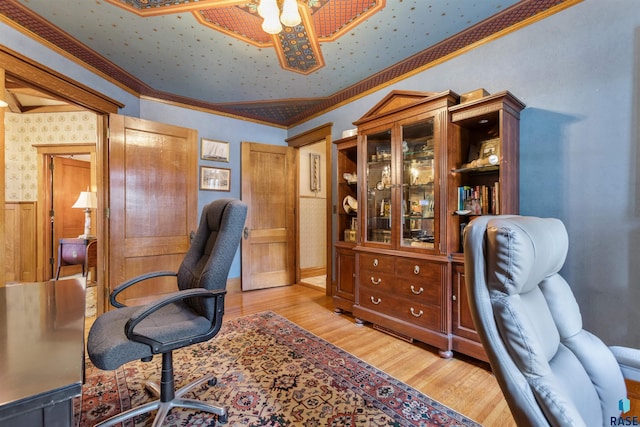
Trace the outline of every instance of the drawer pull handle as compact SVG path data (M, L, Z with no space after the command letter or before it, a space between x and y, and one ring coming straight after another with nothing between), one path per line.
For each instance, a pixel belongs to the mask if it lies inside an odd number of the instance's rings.
M370 279L372 284L377 286L378 285L381 283L381 278L376 279L375 280L373 276Z
M415 265L414 268L413 272L415 273L413 274L417 274L416 275L420 273L420 267L417 265Z
M422 294L424 290L423 287L420 287L420 289L416 291L414 286L412 284L411 286L411 290L413 294L418 295Z
M373 266L376 267L378 266L379 262L377 258L376 257L373 261Z
M375 305L377 305L381 303L381 299L380 298L376 299L372 296L370 298L371 302Z
M422 309L417 314L415 311L413 307L411 307L410 310L412 315L417 318L420 317L424 314Z

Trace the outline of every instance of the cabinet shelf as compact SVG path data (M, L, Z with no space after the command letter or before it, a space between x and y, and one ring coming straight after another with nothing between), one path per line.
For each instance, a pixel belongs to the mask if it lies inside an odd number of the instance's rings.
M434 155L433 153L426 155L422 153L416 152L405 152L404 154L403 152L404 161L405 163L413 161L422 161L433 160L435 156Z
M384 159L382 160L372 160L368 162L369 167L370 166L377 167L384 166L388 166L391 164L391 160L389 159Z
M489 166L473 167L469 167L452 169L453 174L454 173L485 173L496 172L500 170L500 165L487 165Z
M454 216L466 217L470 217L481 216L481 214L478 214L470 212L461 212L455 211L451 213Z
M434 182L435 181L430 181L425 183L419 184L410 184L406 183L402 184L403 189L404 188L415 189L421 189L421 188L433 186Z

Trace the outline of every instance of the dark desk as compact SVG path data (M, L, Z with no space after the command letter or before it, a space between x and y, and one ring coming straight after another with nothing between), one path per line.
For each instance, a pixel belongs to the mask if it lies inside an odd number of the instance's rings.
M84 363L84 342L85 278L15 285L0 288L0 426L42 426L46 425L71 426L73 421L72 397L81 395Z

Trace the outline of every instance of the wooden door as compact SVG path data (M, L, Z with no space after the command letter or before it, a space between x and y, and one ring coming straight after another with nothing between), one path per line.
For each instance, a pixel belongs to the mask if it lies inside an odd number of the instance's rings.
M289 285L295 283L295 219L296 173L295 150L291 147L242 142L242 198L249 206L244 239L242 243L242 290L250 290Z
M198 157L197 134L195 130L112 114L109 123L110 134L108 155L109 209L109 292L116 286L126 280L151 271L166 270L176 271L190 245L189 233L197 229L197 165ZM176 290L174 277L146 281L123 292L123 300L152 297Z
M53 220L52 253L54 270L58 263L58 245L61 238L75 238L84 233L85 214L83 209L71 208L82 191L87 191L91 184L91 163L70 158L54 156L51 163L52 171L52 186L51 197L54 211ZM66 275L76 274L82 271L81 265L65 267L61 274ZM52 275L55 271L49 271ZM92 217L96 216L92 212Z

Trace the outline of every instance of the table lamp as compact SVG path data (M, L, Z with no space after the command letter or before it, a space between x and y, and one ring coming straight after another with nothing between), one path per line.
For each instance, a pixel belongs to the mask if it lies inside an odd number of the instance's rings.
M90 192L88 187L86 191L81 192L77 200L71 208L80 208L85 209L85 213L84 234L78 236L78 238L85 239L92 239L96 237L91 234L91 220L90 213L91 209L97 208L97 198L95 192Z

